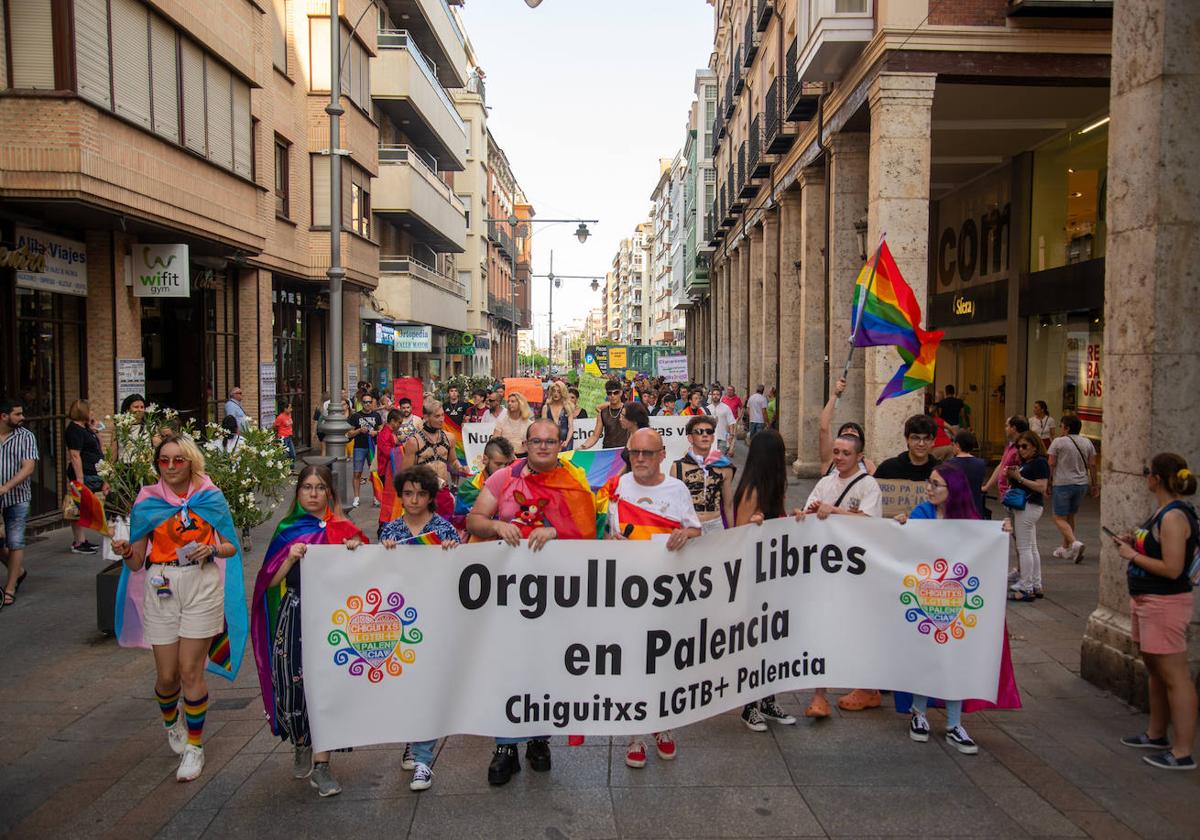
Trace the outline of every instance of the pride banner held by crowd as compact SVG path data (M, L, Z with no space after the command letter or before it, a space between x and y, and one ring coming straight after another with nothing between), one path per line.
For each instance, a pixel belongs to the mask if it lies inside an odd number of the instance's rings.
M302 568L304 656L305 687L315 750L428 739L456 733L491 736L574 735L631 735L681 727L774 693L819 687L875 686L947 698L996 699L1004 629L1007 540L998 523L948 521L907 523L851 517L775 521L695 538L679 552L668 552L663 541L552 541L539 553L495 543L463 545L446 553L435 547L311 547Z

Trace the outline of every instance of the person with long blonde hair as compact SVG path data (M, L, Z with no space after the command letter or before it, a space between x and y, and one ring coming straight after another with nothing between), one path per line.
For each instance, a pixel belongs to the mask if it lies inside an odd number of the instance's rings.
M506 403L507 412L496 421L493 435L506 438L513 446L515 453L519 456L524 455L526 450L525 439L526 432L534 419L533 413L526 398L517 392L507 394Z
M563 451L573 450L573 438L574 428L573 407L570 402L566 384L560 381L550 383L547 393L547 399L540 412L541 417L552 421L558 426L560 435L563 441Z

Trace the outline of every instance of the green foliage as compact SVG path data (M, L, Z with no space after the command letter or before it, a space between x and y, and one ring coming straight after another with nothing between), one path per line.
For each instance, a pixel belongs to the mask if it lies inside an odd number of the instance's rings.
M281 440L276 437L272 429L259 427L249 420L236 446L229 452L225 444L227 432L218 424L209 424L206 431L210 440L204 450L207 474L226 498L235 525L240 528L253 528L267 520L292 483L292 461Z
M476 390L490 390L495 381L489 376L479 376L457 375L442 382L437 393L437 398L444 402L447 397L448 389L452 386L457 386L460 391L460 398L469 402L471 394Z
M549 359L545 354L537 353L531 354L519 354L518 359L519 367L523 369L540 369L549 366Z
M104 496L105 515L110 518L129 516L137 496L143 486L157 482L158 476L153 464L156 437L168 429L178 434L195 435L192 422L182 426L177 412L172 409L164 409L152 403L147 405L144 414L140 416L128 412L105 418L112 431L111 441L102 459L97 465L97 472L108 488Z

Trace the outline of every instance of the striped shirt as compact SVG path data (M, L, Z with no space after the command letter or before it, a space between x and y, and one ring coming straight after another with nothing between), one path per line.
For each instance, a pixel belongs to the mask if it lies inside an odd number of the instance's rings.
M0 443L0 485L7 483L19 472L25 460L39 460L38 449L35 435L23 427L17 427L8 438ZM31 498L31 483L29 477L0 497L0 509L29 502Z

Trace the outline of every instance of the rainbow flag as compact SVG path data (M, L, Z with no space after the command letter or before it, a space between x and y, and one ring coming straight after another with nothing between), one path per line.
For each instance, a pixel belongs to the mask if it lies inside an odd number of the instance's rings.
M109 529L102 500L81 482L71 481L69 485L69 494L76 503L79 509L79 515L78 524L83 528L95 531L102 535L109 535Z
M921 308L911 289L904 280L884 240L880 245L875 260L865 264L857 279L853 300L852 339L855 347L895 346L903 363L878 397L877 403L933 384L937 348L943 336L943 331L926 331L920 328Z
M457 490L454 515L464 517L469 513L480 493L487 479L486 474L482 471L459 483Z
M462 429L459 423L458 423L447 415L444 420L443 429L454 444L455 456L461 466L466 467L467 463L466 455L464 446Z
M368 460L370 468L370 478L373 489L374 497L376 501L382 502L384 494L384 484L383 479L379 472L378 451L375 440L371 437L368 441Z
M623 499L617 498L617 519L623 532L632 525L633 529L626 537L631 540L647 540L657 534L668 534L681 527L681 522L662 516Z
M402 542L402 544L409 545L442 545L442 540L435 534L431 532L414 536Z
M612 479L620 475L625 465L622 456L623 449L618 448L608 449L574 450L560 453L559 458L562 463L569 463L584 471L590 488L595 491L609 483Z

